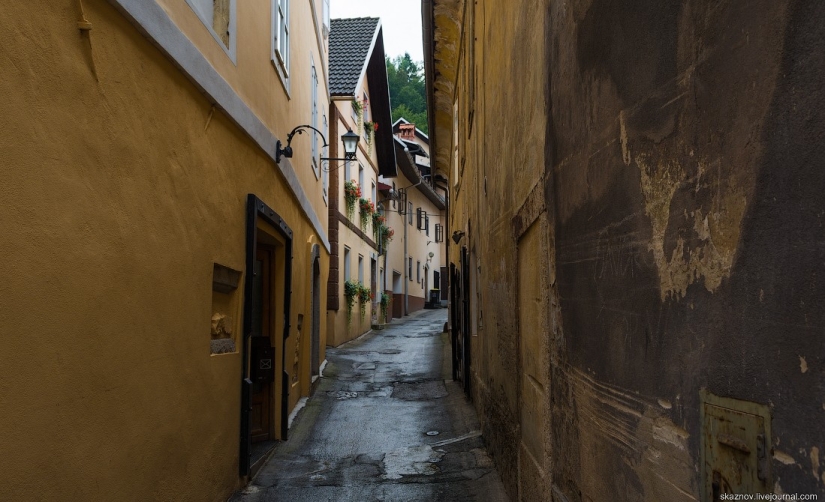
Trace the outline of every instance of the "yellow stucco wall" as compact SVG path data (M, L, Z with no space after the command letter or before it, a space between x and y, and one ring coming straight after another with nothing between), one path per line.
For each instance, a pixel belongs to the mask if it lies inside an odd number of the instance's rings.
M271 36L272 0L236 0L237 32L237 62L233 62L185 0L157 0L179 28L199 49L213 66L268 128L285 143L287 134L297 125L311 123L311 90L308 84L311 70L311 62L315 62L318 78L318 128L322 129L322 116L328 108L329 98L326 90L327 44L321 34L321 2L301 1L290 1L290 63L288 92L271 62L272 47ZM304 134L295 137L292 144L294 152L292 162L302 186L307 187L307 194L322 221L326 223L326 212L319 180L310 168L311 162L310 135ZM313 3L316 12L313 18Z
M363 258L363 284L371 289L371 256L377 254L377 250L368 245L360 236L342 223L339 228L339 270L340 276L339 287L340 309L336 311L329 310L327 314L329 326L328 343L334 347L358 337L371 329L372 315L376 303L372 301L366 305L363 319L360 312L360 305L357 299L352 309L351 319L347 319L346 300L344 294L344 285L346 281L344 274L345 247L350 248L350 262L351 280L358 281L358 258L360 254ZM371 103L363 107L360 123L352 107L352 97L335 98L334 104L339 112L338 132L342 134L350 129L361 136L357 153L357 161L350 162L350 174L348 179L343 162L336 162L330 167L339 170L339 186L330 188L338 191L339 210L346 218L346 208L344 194L344 182L350 179L359 182L359 162L364 171L364 181L361 187L362 198L373 200L372 183L378 184L377 150L374 143L370 146L365 139L363 123L372 121ZM368 80L365 75L355 94L362 102L365 93L370 96ZM360 214L357 203L351 222L360 228ZM383 266L383 259L376 258L376 282L380 282L380 270ZM372 224L366 226L366 235L374 240ZM338 152L344 151L339 137L335 139L339 141Z
M241 361L239 354L209 356L213 262L244 271L246 194L255 193L283 217L295 233L293 269L292 332L286 352L295 353L297 314L309 320L310 242L319 240L271 160L219 111L210 118L211 105L192 83L115 9L103 0L82 2L93 28L88 35L77 31L78 2L38 0L8 4L0 18L0 25L7 35L0 51L2 61L0 143L3 160L3 185L0 251L5 263L0 295L6 336L0 362L0 426L5 432L0 445L0 500L224 500L239 483L237 475ZM235 337L240 338L243 277L236 299ZM328 254L321 246L322 300L325 295ZM290 400L294 404L310 385L303 375Z
M363 284L367 287L371 287L371 254L377 254L376 250L367 244L361 237L342 223L339 227L339 263L340 279L339 284L340 310L328 312L330 330L328 341L330 345L336 346L353 339L368 331L371 327L372 311L372 302L366 306L364 315L362 320L358 299L354 304L350 321L347 319L346 302L344 294L344 286L346 279L344 273L345 247L350 248L350 278L354 281L358 281L358 258L360 254L363 258ZM375 147L371 157L362 137L357 154L358 161L350 162L350 178L358 182L359 176L359 163L363 168L364 182L361 188L362 198L372 199L371 187L373 182L377 184L377 172L374 166ZM340 100L334 102L340 113L338 132L345 132L350 128L355 132L359 132L357 124L352 121L351 100ZM346 208L343 185L346 180L344 163L338 161L339 177L339 186L334 188L339 192L339 210L346 218ZM360 213L357 202L351 222L360 229ZM373 239L371 222L365 233ZM343 146L339 145L338 151L343 153Z

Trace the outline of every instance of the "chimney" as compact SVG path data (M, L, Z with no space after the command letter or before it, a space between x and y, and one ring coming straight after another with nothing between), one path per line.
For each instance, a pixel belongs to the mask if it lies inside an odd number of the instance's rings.
M409 140L414 140L415 136L415 124L399 124L399 135L402 139Z

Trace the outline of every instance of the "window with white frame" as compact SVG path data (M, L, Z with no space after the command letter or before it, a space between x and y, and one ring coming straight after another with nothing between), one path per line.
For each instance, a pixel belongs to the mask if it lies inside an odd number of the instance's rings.
M311 144L312 168L317 178L320 177L318 161L318 135L315 129L318 129L318 78L312 55L310 55L311 63L311 125L313 129L311 131Z
M377 190L376 183L373 181L371 185L371 194L373 203L377 204Z
M324 200L326 201L328 196L329 180L329 166L327 162L326 170L322 167L322 180L323 192ZM326 115L324 113L323 117L323 128L322 130L325 138L329 137L328 130L328 123ZM328 152L328 146L322 147L322 157L329 157Z
M350 267L350 247L344 247L344 280L346 281L350 280L351 276Z
M290 35L289 18L289 0L272 0L272 27L273 35L272 60L282 79L287 80L289 76L290 57L289 56L290 50L289 39Z
M364 187L364 170L363 165L362 166L359 162L359 171L358 184L362 191L362 198L364 193L364 191L363 193Z
M362 109L363 123L370 122L369 99L365 92L363 95ZM365 143L369 143L369 136L368 131L366 127L364 127L362 133Z
M323 30L323 35L325 39L328 37L330 30L330 0L322 0L322 8Z
M229 56L232 61L236 62L236 0L186 0L189 5L208 29L211 34Z

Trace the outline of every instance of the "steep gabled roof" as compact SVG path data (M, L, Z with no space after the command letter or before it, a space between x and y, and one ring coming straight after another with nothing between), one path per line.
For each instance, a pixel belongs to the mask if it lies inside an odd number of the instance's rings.
M363 73L380 28L380 18L366 18L332 19L329 38L329 88L331 96L350 96L354 94Z
M409 150L407 147L408 143L396 137L394 140L399 169L420 193L421 193L440 210L444 210L446 207L444 198L436 192L434 188L424 179Z
M354 97L365 76L369 84L369 94L373 121L379 126L375 132L375 144L379 173L387 178L397 176L396 159L391 121L391 109L382 30L380 19L376 18L331 19L329 43L329 67L330 95L335 99Z

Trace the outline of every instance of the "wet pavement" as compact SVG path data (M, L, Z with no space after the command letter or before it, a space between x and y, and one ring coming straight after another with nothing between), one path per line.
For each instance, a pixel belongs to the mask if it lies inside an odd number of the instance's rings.
M476 412L457 384L449 380L449 344L446 335L441 334L446 318L446 309L419 312L335 349L327 349L327 364L315 393L296 417L289 431L289 440L277 445L273 455L246 489L232 498L231 502L307 501L468 501L503 502L507 500L499 477L480 437Z

